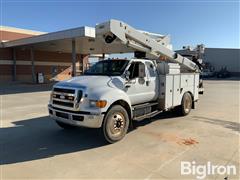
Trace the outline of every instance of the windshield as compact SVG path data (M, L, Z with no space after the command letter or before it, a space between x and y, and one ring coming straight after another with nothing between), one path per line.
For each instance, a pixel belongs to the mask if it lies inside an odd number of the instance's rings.
M83 73L85 74L83 75L101 75L114 76L118 76L122 75L125 69L128 64L129 61L127 60L102 60L104 61L100 61L95 64Z

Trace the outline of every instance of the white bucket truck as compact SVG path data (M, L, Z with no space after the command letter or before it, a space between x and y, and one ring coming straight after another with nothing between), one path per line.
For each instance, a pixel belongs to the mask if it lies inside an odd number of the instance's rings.
M93 128L101 128L103 136L109 143L113 143L122 139L126 134L131 121L139 121L149 117L153 117L161 112L177 108L182 115L188 115L199 97L199 69L197 65L190 60L172 51L169 42L169 36L161 36L137 30L126 24L120 21L114 20L109 21L96 26L96 40L102 41L107 44L114 44L120 43L135 51L135 58L129 60L125 59L111 59L99 61L88 70L81 76L75 77L65 81L60 82L54 85L49 104L49 113L52 118L55 119L58 125L64 128L70 128L74 126L81 126Z

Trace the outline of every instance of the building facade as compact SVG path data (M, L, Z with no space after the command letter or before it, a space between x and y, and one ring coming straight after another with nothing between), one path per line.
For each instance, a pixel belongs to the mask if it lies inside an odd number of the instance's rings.
M225 68L234 76L240 76L240 49L222 48L207 48L205 49L204 58L204 62L206 63L210 63L214 69L215 71L219 71L223 68Z
M70 53L48 51L34 50L34 63L32 60L32 50L26 47L23 46L19 47L9 47L5 48L0 46L0 82L15 81L32 82L37 80L37 73L43 73L45 81L46 82L53 80L62 80L70 78L72 75L72 54ZM1 43L22 39L25 39L46 34L45 32L32 31L28 30L9 27L5 27L1 26L0 31L0 39ZM88 64L88 55L76 54L76 73L81 74L84 69Z
M218 72L222 70L222 69L226 70L230 72L231 76L240 76L240 49L234 48L211 48L206 47L204 50L203 54L201 54L201 58L202 58L206 68L210 68L211 71ZM191 50L189 51L190 46L188 46L184 48L175 52L177 52L183 55L187 55L196 56L195 52L197 52L196 49Z

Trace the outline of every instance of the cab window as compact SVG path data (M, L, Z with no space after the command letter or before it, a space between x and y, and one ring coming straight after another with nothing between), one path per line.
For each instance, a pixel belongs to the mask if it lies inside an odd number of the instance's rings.
M130 74L129 78L132 79L137 78L139 75L139 66L140 62L135 62L131 63L131 64L128 70L130 73Z
M155 77L156 76L155 71L155 69L152 63L148 62L145 62L146 65L149 73L150 78L151 77Z

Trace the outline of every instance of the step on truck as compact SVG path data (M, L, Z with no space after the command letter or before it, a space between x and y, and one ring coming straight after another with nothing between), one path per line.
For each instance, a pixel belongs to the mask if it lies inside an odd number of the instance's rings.
M100 128L103 136L110 144L119 141L125 136L132 121L140 121L146 118L152 117L164 111L175 109L182 115L188 115L195 104L199 97L199 73L200 71L198 65L189 59L171 50L168 36L158 36L155 34L137 30L127 24L117 20L111 20L96 26L96 41L101 41L108 44L120 43L133 51L136 58L128 59L113 59L101 60L85 71L83 75L56 83L53 87L48 107L50 116L55 120L57 124L63 128L71 128L75 126L80 126L92 128Z

